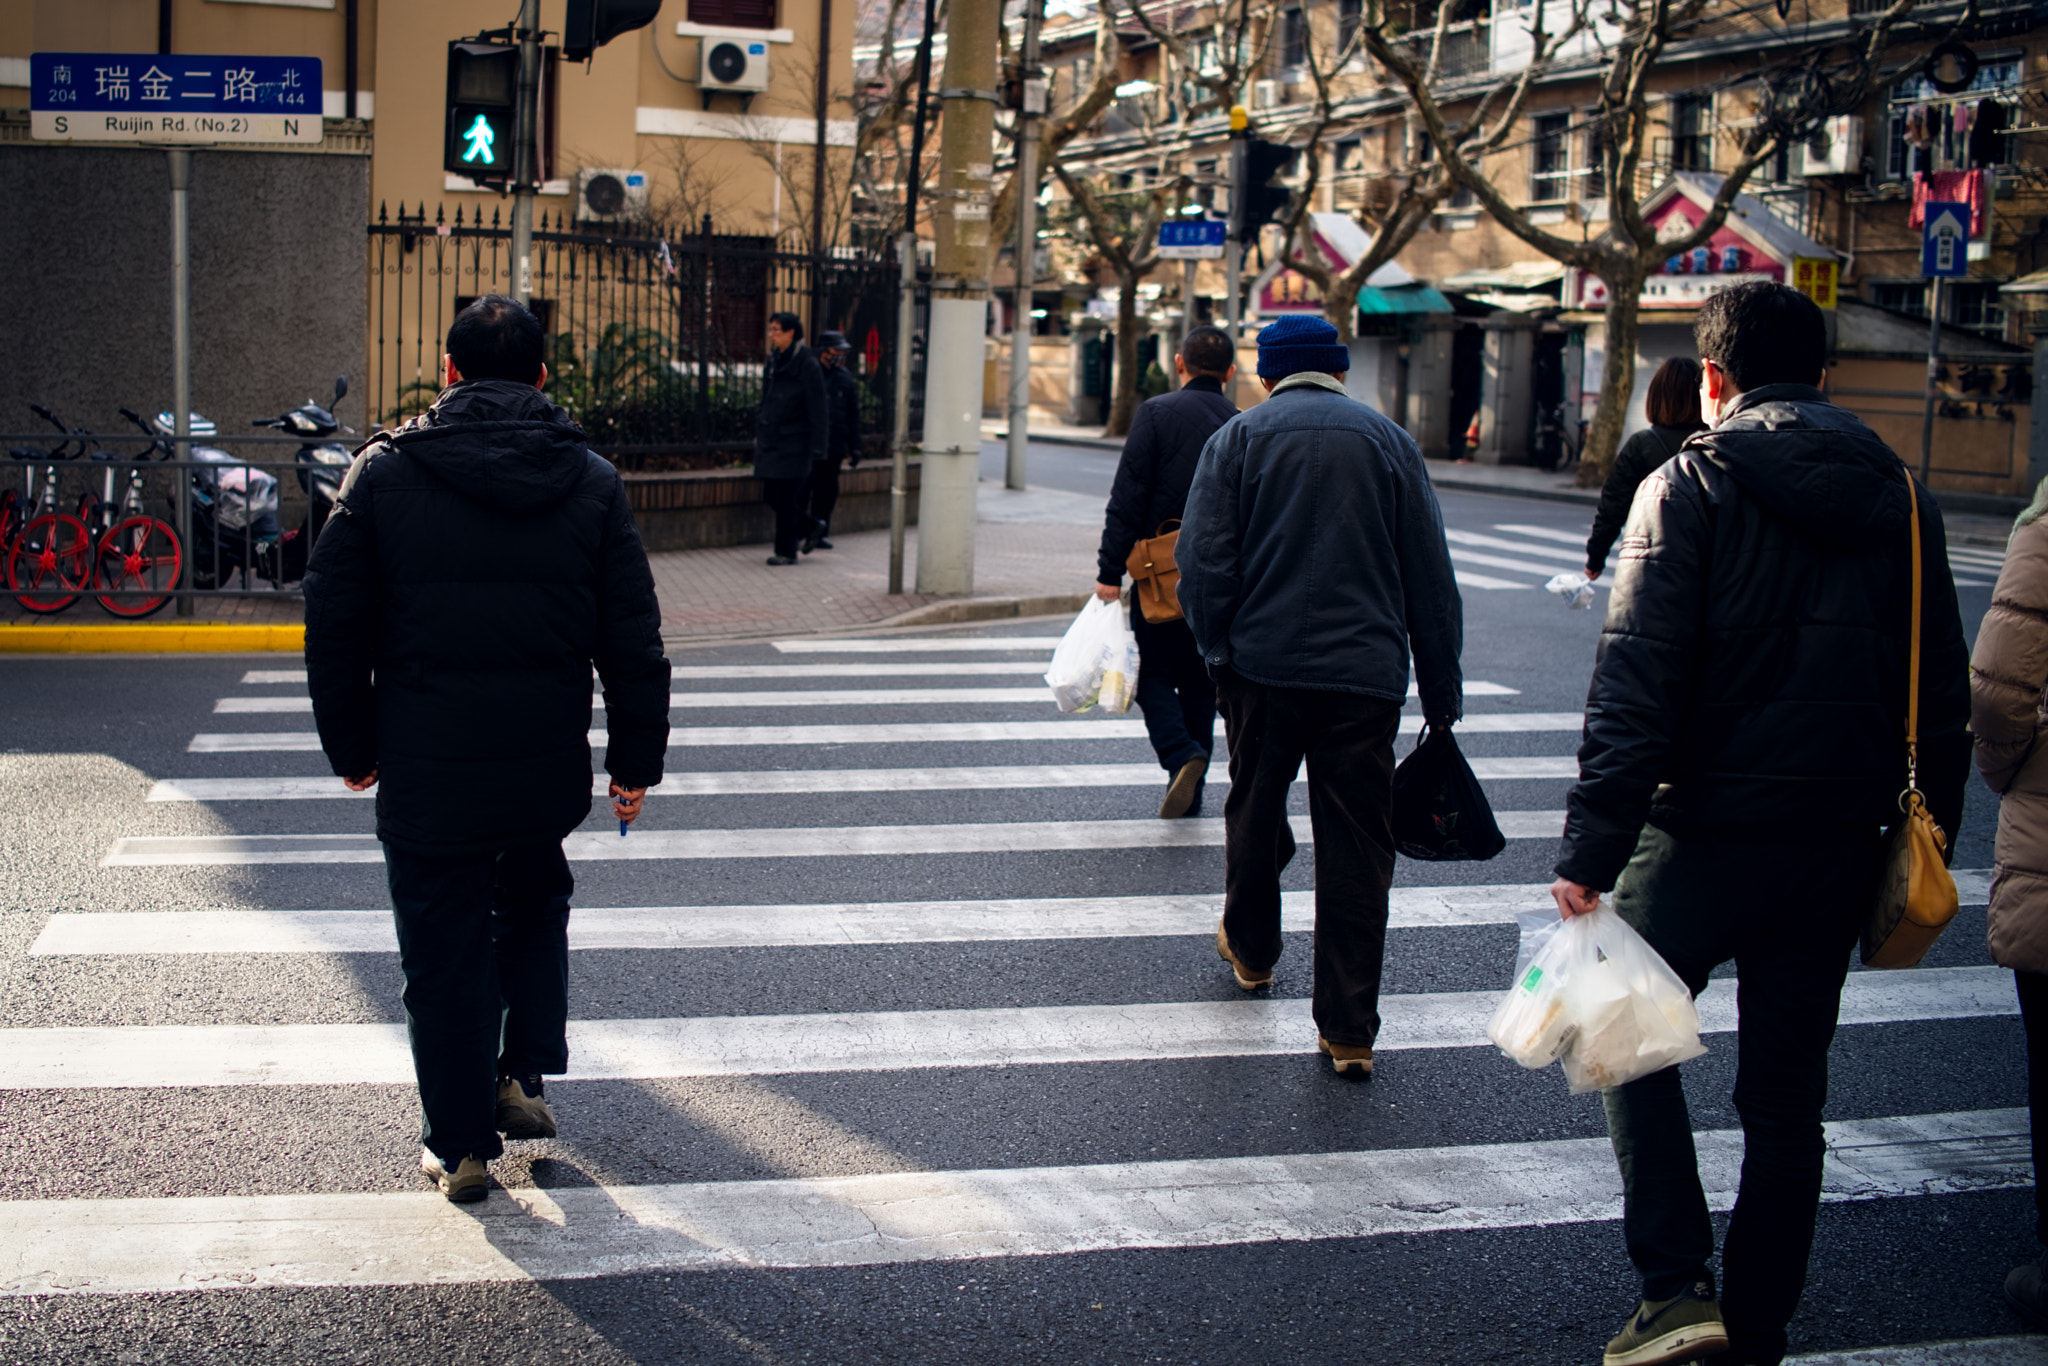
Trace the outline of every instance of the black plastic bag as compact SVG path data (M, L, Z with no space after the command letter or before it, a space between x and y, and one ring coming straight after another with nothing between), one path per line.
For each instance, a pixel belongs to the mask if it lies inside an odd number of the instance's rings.
M1428 861L1488 860L1502 852L1506 843L1479 783L1448 728L1427 728L1412 752L1397 766L1392 783L1392 829L1397 850L1410 858Z

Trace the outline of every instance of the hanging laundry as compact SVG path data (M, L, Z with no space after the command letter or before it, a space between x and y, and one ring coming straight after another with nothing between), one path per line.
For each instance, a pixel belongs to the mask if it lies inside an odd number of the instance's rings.
M1954 170L1915 174L1908 226L1918 229L1924 223L1924 205L1929 202L1962 203L1969 205L1972 217L1971 238L1982 237L1988 225L1986 210L1988 187L1986 173L1981 170Z
M1916 103L1909 106L1907 110L1904 133L1905 141L1915 149L1925 149L1930 141L1928 130L1928 106L1923 103Z
M1999 101L1987 99L1976 105L1975 118L1968 145L1968 160L1973 166L1986 167L2000 164L2006 160L2007 147L2006 130L2008 122L2007 110Z
M1968 103L1958 103L1953 106L1951 118L1953 131L1958 140L1966 138L1973 126L1975 106Z

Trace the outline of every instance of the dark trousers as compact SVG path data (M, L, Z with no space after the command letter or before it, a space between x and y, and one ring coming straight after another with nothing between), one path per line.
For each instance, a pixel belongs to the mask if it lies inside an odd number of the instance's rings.
M1163 768L1171 774L1195 758L1207 758L1213 754L1217 690L1185 619L1155 624L1146 622L1135 603L1131 607L1131 623L1141 656L1135 700L1143 715L1148 737Z
M810 480L808 476L764 480L764 500L774 512L774 554L792 559L797 555L800 541L814 530L814 520L806 510Z
M2043 1173L2048 1173L2048 974L2016 971L2014 975L2027 1044L2029 1109L2032 1120L2032 1150L2036 1179L2037 1239L2048 1248L2048 1195L2044 1195Z
M819 535L826 535L839 492L840 461L836 458L813 462L809 492L809 515L817 524L816 530Z
M1852 947L1875 890L1883 849L1876 836L1763 842L1734 835L1667 831L1647 826L1613 893L1613 907L1660 953L1696 995L1706 987L1711 970L1732 959L1737 970L1737 1075L1732 1098L1744 1131L1744 1157L1721 1260L1721 1306L1735 1348L1749 1358L1776 1363L1786 1350L1786 1330L1803 1291L1822 1183L1827 1060ZM1708 1276L1714 1232L1698 1172L1692 1129L1679 1069L1673 1066L1603 1094L1609 1129L1625 1186L1625 1240L1649 1301L1668 1299Z
M1278 688L1255 683L1226 668L1218 680L1218 696L1226 724L1231 785L1226 802L1225 930L1233 951L1248 968L1265 969L1277 961L1282 948L1279 874L1296 848L1286 815L1290 785L1306 759L1316 867L1312 1011L1319 1033L1330 1042L1370 1047L1381 1023L1377 1008L1395 854L1391 825L1392 748L1402 704L1354 693Z
M573 880L559 843L464 856L419 855L385 846L387 877L395 912L404 986L402 998L424 1116L423 1143L452 1168L465 1154L489 1160L504 1151L495 1125L497 1080L503 1075L560 1074L567 1070L567 928Z

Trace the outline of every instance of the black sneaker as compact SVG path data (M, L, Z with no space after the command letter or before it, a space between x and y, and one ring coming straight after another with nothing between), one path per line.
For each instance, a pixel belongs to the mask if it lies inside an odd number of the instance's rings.
M538 1075L525 1078L507 1076L500 1079L497 1096L496 1129L508 1138L519 1139L556 1138L558 1130L550 1108L544 1098L544 1087Z
M835 548L832 542L821 534L815 538L815 548L830 550Z
M770 566L786 566L793 565L798 562L796 558L777 555L772 555L764 562Z
M2038 1332L2048 1332L2048 1280L2044 1280L2042 1264L2029 1263L2014 1269L2004 1281L2004 1295L2009 1305L2029 1327Z
M1602 1366L1653 1366L1698 1358L1725 1351L1729 1342L1711 1280L1701 1280L1682 1294L1661 1302L1642 1301L1633 1317L1607 1345Z

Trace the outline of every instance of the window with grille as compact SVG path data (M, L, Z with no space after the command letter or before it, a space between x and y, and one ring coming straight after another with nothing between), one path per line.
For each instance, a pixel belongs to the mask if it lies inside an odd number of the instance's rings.
M1948 94L1938 91L1920 74L1893 86L1887 103L1886 176L1892 179L1909 179L1917 173L1982 166L1991 167L2014 164L2017 152L2014 135L2005 130L2024 123L2018 99L2022 65L2017 59L1982 62L1969 90Z
M730 27L767 29L775 27L775 0L688 0L688 18L692 23Z
M1668 107L1669 163L1671 170L1711 171L1711 106L1709 96L1682 94L1671 96Z
M1997 283L1952 282L1945 291L1953 296L1953 311L1949 320L1956 326L2001 336L2006 326L2006 308Z
M1570 186L1569 144L1568 139L1570 115L1566 113L1537 114L1532 120L1530 198L1534 202L1550 202L1568 198Z
M1363 0L1337 0L1337 40L1340 53L1349 51L1357 40L1362 23L1363 11Z
M1306 62L1307 27L1304 12L1298 8L1291 8L1282 12L1282 21L1278 52L1279 65L1284 69L1291 71L1303 67Z
M1607 190L1605 158L1607 145L1607 129L1597 110L1588 113L1585 131L1585 174L1583 178L1582 197L1590 199L1604 198Z
M1871 286L1870 301L1876 306L1923 318L1926 313L1926 287L1923 281L1874 282Z

